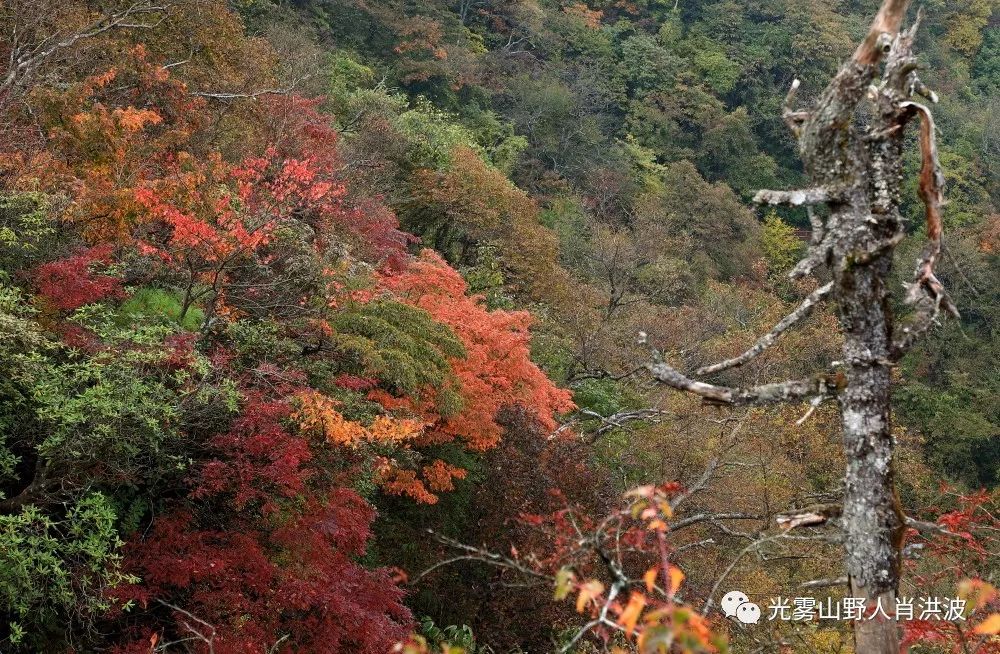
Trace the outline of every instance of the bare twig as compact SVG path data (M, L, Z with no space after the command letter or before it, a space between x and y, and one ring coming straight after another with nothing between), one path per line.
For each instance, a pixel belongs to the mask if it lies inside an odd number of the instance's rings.
M719 467L723 464L722 457L738 443L738 436L744 425L747 414L732 418L735 423L716 454L710 459L700 477L682 492L670 499L670 508L675 510L692 497L707 488Z
M584 418L600 420L600 425L591 431L591 440L595 440L606 433L615 429L624 428L629 422L660 422L663 418L676 415L672 412L658 409L643 409L620 412L605 417L594 411L586 409L581 409L577 413ZM570 428L580 420L576 419L560 426L556 431L557 434Z
M797 308L776 324L772 330L758 339L752 347L742 354L734 358L712 365L703 367L696 371L696 376L705 376L743 365L757 357L774 344L783 333L810 315L814 307L829 296L833 288L834 283L830 282L811 292Z
M922 533L935 533L958 538L962 538L962 536L936 523L918 520L907 516L905 525Z
M191 92L191 95L204 98L224 101L244 99L255 99L269 95L288 95L294 91L301 83L309 79L312 75L303 75L284 88L269 88L261 89L249 92L219 92L197 91Z
M755 540L742 549L733 559L727 567L716 580L711 589L702 608L701 614L706 616L714 605L714 597L721 586L742 559L753 550L767 543L780 538L783 534L773 534L771 535L762 537Z
M412 579L411 583L416 583L436 569L461 561L476 561L503 568L514 570L529 577L549 581L555 578L531 568L516 560L482 548L477 548L460 542L440 534L431 529L427 529L427 533L443 544L465 553L436 563Z
M699 513L670 523L670 531L675 532L694 525L706 522L711 524L715 524L721 521L730 520L756 521L761 519L761 516L757 515L742 513Z
M215 627L204 620L184 609L161 599L156 599L158 603L192 620L208 630L207 634L194 627L187 621L182 621L182 625L198 640L202 642L207 646L209 654L214 654L214 641L216 633Z

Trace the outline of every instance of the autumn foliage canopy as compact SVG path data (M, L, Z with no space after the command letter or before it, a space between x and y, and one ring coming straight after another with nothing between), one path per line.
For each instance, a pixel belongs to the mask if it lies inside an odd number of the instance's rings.
M849 625L793 624L751 631L718 614L719 594L731 585L759 598L821 580L839 594L842 553L828 523L781 531L784 512L839 502L844 463L837 422L827 406L728 410L670 392L650 381L646 365L654 355L690 368L737 357L816 288L785 275L801 256L807 216L793 206L755 214L748 201L754 189L802 177L798 159L774 112L791 79L826 80L850 51L866 3L471 0L5 0L0 3L0 616L0 651L237 654L478 654L536 652L657 654L762 651L848 652ZM914 619L899 631L906 644L936 654L1000 654L997 492L977 489L1000 484L994 357L997 283L996 120L988 102L1000 64L994 0L929 3L933 69L944 71L941 154L948 178L947 254L965 267L949 284L968 317L945 346L916 350L894 368L898 485L912 528L903 533L905 589L968 599L966 623ZM810 370L837 355L837 318L821 308L762 356L705 381L738 386ZM911 188L901 211L919 205Z
M555 387L529 359L529 314L487 310L443 259L429 252L414 257L406 249L413 241L386 206L353 192L338 154L337 133L317 102L292 94L263 97L229 117L190 90L153 49L137 45L122 48L106 70L36 94L47 146L6 149L3 170L9 189L42 197L54 235L21 233L32 253L14 273L23 292L7 310L27 315L44 344L44 372L69 393L85 393L88 385L104 384L104 392L80 411L108 415L109 422L82 415L74 430L96 430L113 440L114 410L105 398L141 386L148 402L166 405L143 418L145 441L108 453L79 476L72 461L57 461L43 450L20 454L82 497L124 484L131 488L117 507L124 547L104 554L119 578L81 577L69 582L92 601L92 609L75 619L114 626L117 652L150 652L175 639L215 653L337 651L382 654L407 636L414 623L394 572L362 565L376 512L369 499L378 491L432 504L467 472L433 451L446 442L477 452L494 448L502 438L499 411L514 404L531 410L550 428L555 414L573 408L569 393ZM45 504L34 483L22 489L18 501ZM246 130L250 138L220 142L220 130ZM19 619L30 623L33 607L26 603ZM150 460L149 446L161 450L161 460Z

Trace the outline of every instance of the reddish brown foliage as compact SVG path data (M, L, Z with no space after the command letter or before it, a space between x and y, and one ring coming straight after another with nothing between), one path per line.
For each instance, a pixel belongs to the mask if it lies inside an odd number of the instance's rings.
M111 261L112 245L103 245L82 250L77 254L42 265L36 273L35 278L39 294L52 306L61 311L71 311L85 305L111 298L120 298L124 295L120 279L114 276L96 273L91 269L94 264L108 265Z
M284 402L252 398L229 432L212 440L211 447L216 457L200 466L190 498L199 504L174 509L155 520L149 532L130 543L128 565L142 579L142 583L114 591L118 598L136 600L145 608L156 609L158 623L133 628L139 647L160 630L171 637L194 637L197 650L221 653L350 651L366 654L382 654L406 634L412 618L401 603L402 593L386 570L367 570L353 560L364 552L376 511L352 490L337 487L323 488L310 483L317 470L312 466L313 456L307 436L295 436L282 426L293 410Z

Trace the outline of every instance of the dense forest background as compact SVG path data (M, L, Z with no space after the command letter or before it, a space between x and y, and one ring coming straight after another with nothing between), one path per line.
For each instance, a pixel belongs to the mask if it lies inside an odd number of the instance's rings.
M650 383L640 331L688 369L740 353L814 288L786 277L804 248L809 223L804 210L757 208L749 201L759 188L793 188L803 183L794 141L780 119L781 103L795 77L808 103L862 37L878 3L866 0L287 0L165 0L161 2L0 0L0 559L2 651L386 652L413 632L475 652L548 652L568 644L584 620L570 603L552 600L556 570L601 576L600 547L584 552L584 535L635 486L675 482L684 492L670 536L671 560L685 572L682 601L700 607L718 599L716 580L761 598L839 575L839 548L828 540L776 541L746 557L746 550L785 510L834 501L843 469L836 409L718 410ZM1000 1L927 0L918 40L923 80L941 96L936 112L947 191L945 256L939 270L963 316L938 328L898 369L895 397L900 495L907 512L969 534L962 546L928 537L907 567L910 594L953 594L963 578L996 579L1000 471L1000 320ZM822 310L758 361L721 377L744 383L809 372L840 350L835 318ZM770 650L743 632L728 633L732 651L850 652L850 633L837 625L790 625L769 635ZM904 206L914 235L900 247L907 263L919 247L922 209L912 180ZM929 651L951 651L953 635L928 624L909 636ZM575 652L603 651L599 634L578 640ZM637 545L631 565L643 570L649 557ZM921 163L915 150L906 163L913 181ZM970 534L987 522L984 543Z

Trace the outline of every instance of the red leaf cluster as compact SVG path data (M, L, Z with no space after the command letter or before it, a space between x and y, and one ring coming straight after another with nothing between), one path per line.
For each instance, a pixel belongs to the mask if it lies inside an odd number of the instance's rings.
M102 245L82 250L74 255L41 265L35 276L39 294L56 309L62 311L71 311L86 305L107 299L120 298L124 295L120 280L113 276L96 273L92 270L92 264L108 264L111 260L112 245Z
M387 570L368 570L355 561L365 550L376 511L350 488L314 488L309 482L315 471L309 465L313 458L306 437L292 434L281 425L293 411L287 403L252 397L231 430L210 442L217 457L201 466L190 498L200 507L177 508L155 520L150 530L129 544L128 568L143 580L137 585L116 589L115 596L121 600L133 599L148 607L162 609L158 625L136 628L133 646L146 646L151 631L164 631L177 638L194 638L195 650L223 654L278 652L357 652L361 654L382 654L407 634L412 618L401 602L403 593Z

